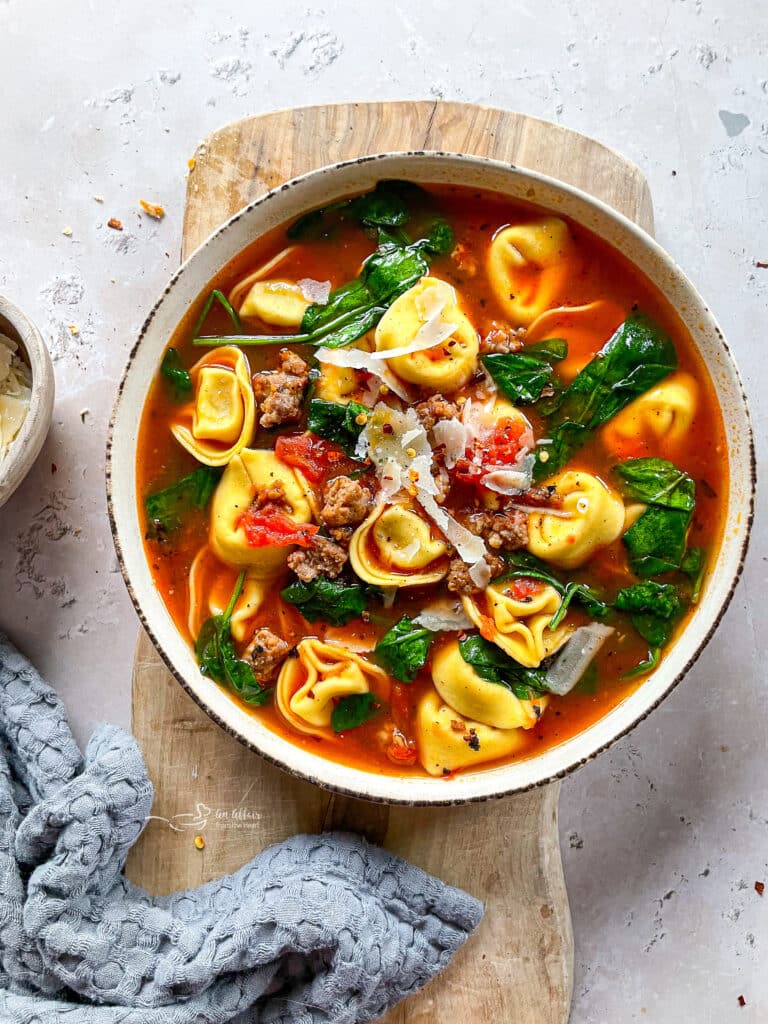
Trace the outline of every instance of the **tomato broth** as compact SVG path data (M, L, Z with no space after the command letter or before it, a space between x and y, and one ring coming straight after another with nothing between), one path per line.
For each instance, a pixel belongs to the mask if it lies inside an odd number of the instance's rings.
M261 237L225 267L179 325L147 396L140 424L136 472L147 559L159 591L181 633L197 648L202 667L243 706L292 743L336 761L375 773L445 776L537 754L587 729L641 685L692 615L722 533L729 468L721 414L702 359L674 308L623 255L574 222L523 203L463 187L382 185L379 204L352 201ZM375 253L396 281L334 300ZM323 334L322 318L335 300L341 316L368 327L345 344L338 333ZM393 434L407 438L395 456L401 488L389 494L383 456ZM565 654L575 637L596 649L564 684ZM312 400L325 416L325 438L306 429ZM597 380L619 358L630 360L624 379ZM317 361L318 352L353 353L353 366ZM229 310L216 299L201 324L200 313L214 288L233 301ZM443 629L413 623L439 604ZM232 624L210 624L235 598ZM412 352L371 362L370 355L411 346ZM440 493L429 496L423 468L427 465ZM239 512L224 507L230 490ZM335 621L347 601L349 621ZM390 378L372 373L384 363ZM249 336L275 339L253 345Z

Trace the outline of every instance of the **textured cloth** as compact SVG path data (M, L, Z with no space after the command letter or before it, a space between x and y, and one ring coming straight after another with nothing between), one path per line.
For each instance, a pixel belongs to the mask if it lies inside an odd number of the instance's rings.
M152 790L140 751L131 736L112 726L99 727L81 756L55 693L0 633L0 1021L16 1024L118 1024L219 1024L356 1024L373 1020L397 1001L420 987L444 967L481 918L480 903L383 850L350 835L297 836L265 851L237 873L202 887L163 898L153 897L129 883L121 872L151 810Z

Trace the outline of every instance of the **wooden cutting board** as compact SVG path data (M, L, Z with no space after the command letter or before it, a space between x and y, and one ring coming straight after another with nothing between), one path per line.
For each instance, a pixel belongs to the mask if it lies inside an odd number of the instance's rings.
M573 941L558 840L557 813L559 782L504 800L449 808L390 808L332 795L276 770L215 725L171 677L144 633L139 638L133 673L133 730L143 749L155 788L153 815L127 865L130 878L156 894L197 885L239 868L263 848L295 833L333 827L359 831L451 883L461 886L486 901L486 915L479 929L440 978L381 1018L385 1024L453 1024L467 1019L480 1024L564 1024L568 1020L573 980ZM181 252L188 255L225 219L271 187L321 165L382 151L427 149L484 155L544 172L595 194L652 232L653 216L648 186L638 168L598 142L564 128L518 114L471 105L437 102L396 102L309 107L247 118L217 131L198 147L188 184ZM194 843L197 835L206 841L202 850Z

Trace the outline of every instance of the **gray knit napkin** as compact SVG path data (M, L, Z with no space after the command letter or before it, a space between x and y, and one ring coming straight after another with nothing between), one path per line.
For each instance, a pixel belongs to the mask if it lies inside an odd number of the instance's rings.
M100 726L82 756L72 737L61 701L30 665L0 633L0 1021L16 1024L193 1024L359 1024L374 1020L399 1000L421 987L447 964L483 915L479 901L351 834L299 835L263 852L237 873L199 888L159 899L128 883L121 870L151 811L152 790L141 754L133 738L113 726Z

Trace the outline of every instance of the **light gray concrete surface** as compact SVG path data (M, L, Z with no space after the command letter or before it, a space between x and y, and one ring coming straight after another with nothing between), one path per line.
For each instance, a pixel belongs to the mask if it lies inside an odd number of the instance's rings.
M105 432L114 389L136 330L178 260L186 162L205 133L235 118L276 108L328 101L433 97L479 102L521 110L594 135L639 163L652 184L659 239L694 279L721 320L747 381L761 459L765 459L768 270L755 264L768 261L768 23L764 0L568 0L564 3L475 0L473 4L339 1L320 11L293 0L109 4L95 0L0 0L0 291L15 299L40 323L54 356L59 390L52 433L32 476L0 514L0 623L33 657L66 699L81 739L100 718L129 724L129 675L137 624L117 567L106 517L103 478ZM766 559L762 507L744 581L716 637L689 677L650 720L564 784L561 808L563 843L577 945L573 1024L767 1022L768 1018L768 894L760 899L753 882L768 879L768 772L765 687ZM136 210L139 197L164 204L168 216L155 224ZM111 215L123 221L122 234L105 227Z

